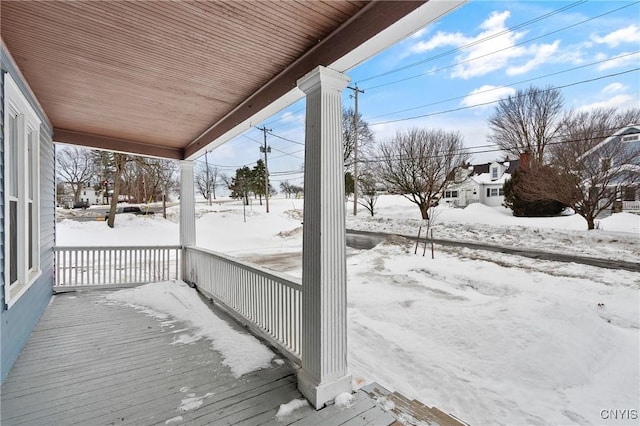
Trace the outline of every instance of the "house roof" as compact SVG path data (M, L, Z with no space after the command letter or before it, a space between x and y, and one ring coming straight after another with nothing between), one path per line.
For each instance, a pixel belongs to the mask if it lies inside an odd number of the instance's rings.
M170 158L193 158L222 143L249 127L303 96L296 88L297 80L321 64L343 72L456 7L465 0L398 1L317 0L313 1L262 2L222 1L194 2L75 2L63 1L41 2L3 1L0 25L2 40L51 123L55 141Z
M626 126L620 129L610 136L590 149L580 156L580 158L586 157L599 150L599 149L613 141L618 140L623 137L626 136L640 133L640 125L629 125L631 126Z
M477 165L473 165L473 170L471 175L480 175L485 173L489 174L491 164L496 163L503 165L506 169L505 168L505 173L511 174L519 168L520 162L519 158L514 160L499 161L482 164Z

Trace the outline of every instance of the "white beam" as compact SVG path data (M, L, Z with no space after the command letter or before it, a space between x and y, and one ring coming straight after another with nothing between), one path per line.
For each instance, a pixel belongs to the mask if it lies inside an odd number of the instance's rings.
M180 185L180 243L183 247L196 245L195 220L195 203L194 180L194 169L195 161L180 161L181 182Z
M350 79L342 74L324 67L319 67L298 81L298 86L306 95L305 178L303 241L302 312L301 368L298 374L298 387L317 410L341 393L352 391L351 378L347 371L346 284L346 252L342 129L342 106L341 93Z

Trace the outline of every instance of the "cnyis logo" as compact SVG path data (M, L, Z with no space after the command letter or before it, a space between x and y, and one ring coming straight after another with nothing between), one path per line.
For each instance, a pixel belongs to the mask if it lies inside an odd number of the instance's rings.
M600 411L600 415L603 420L634 420L638 419L638 409L603 409Z

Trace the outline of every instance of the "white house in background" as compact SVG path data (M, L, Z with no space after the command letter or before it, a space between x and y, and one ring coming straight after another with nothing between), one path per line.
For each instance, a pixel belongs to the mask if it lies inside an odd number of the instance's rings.
M103 204L103 190L97 190L93 187L88 186L81 189L80 196L80 202L85 202L91 205L96 205Z
M78 203L85 203L88 205L98 205L105 204L105 201L102 190L97 190L92 186L87 186L80 189L80 193ZM73 208L76 203L74 197L73 187L67 183L63 183L65 194L59 198L59 202L67 208Z
M465 207L473 203L481 203L490 206L501 206L504 200L504 194L503 187L505 182L509 180L514 171L519 167L520 160L510 160L506 161L488 163L477 165L467 165L457 168L452 176L453 182L446 190L441 199L441 203L456 207Z

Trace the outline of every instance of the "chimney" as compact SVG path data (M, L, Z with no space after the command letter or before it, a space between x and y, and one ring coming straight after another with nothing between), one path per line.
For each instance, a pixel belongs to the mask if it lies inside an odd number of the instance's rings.
M531 156L529 151L528 150L523 152L520 155L520 168L521 170L525 170L529 169L530 165L530 158Z

